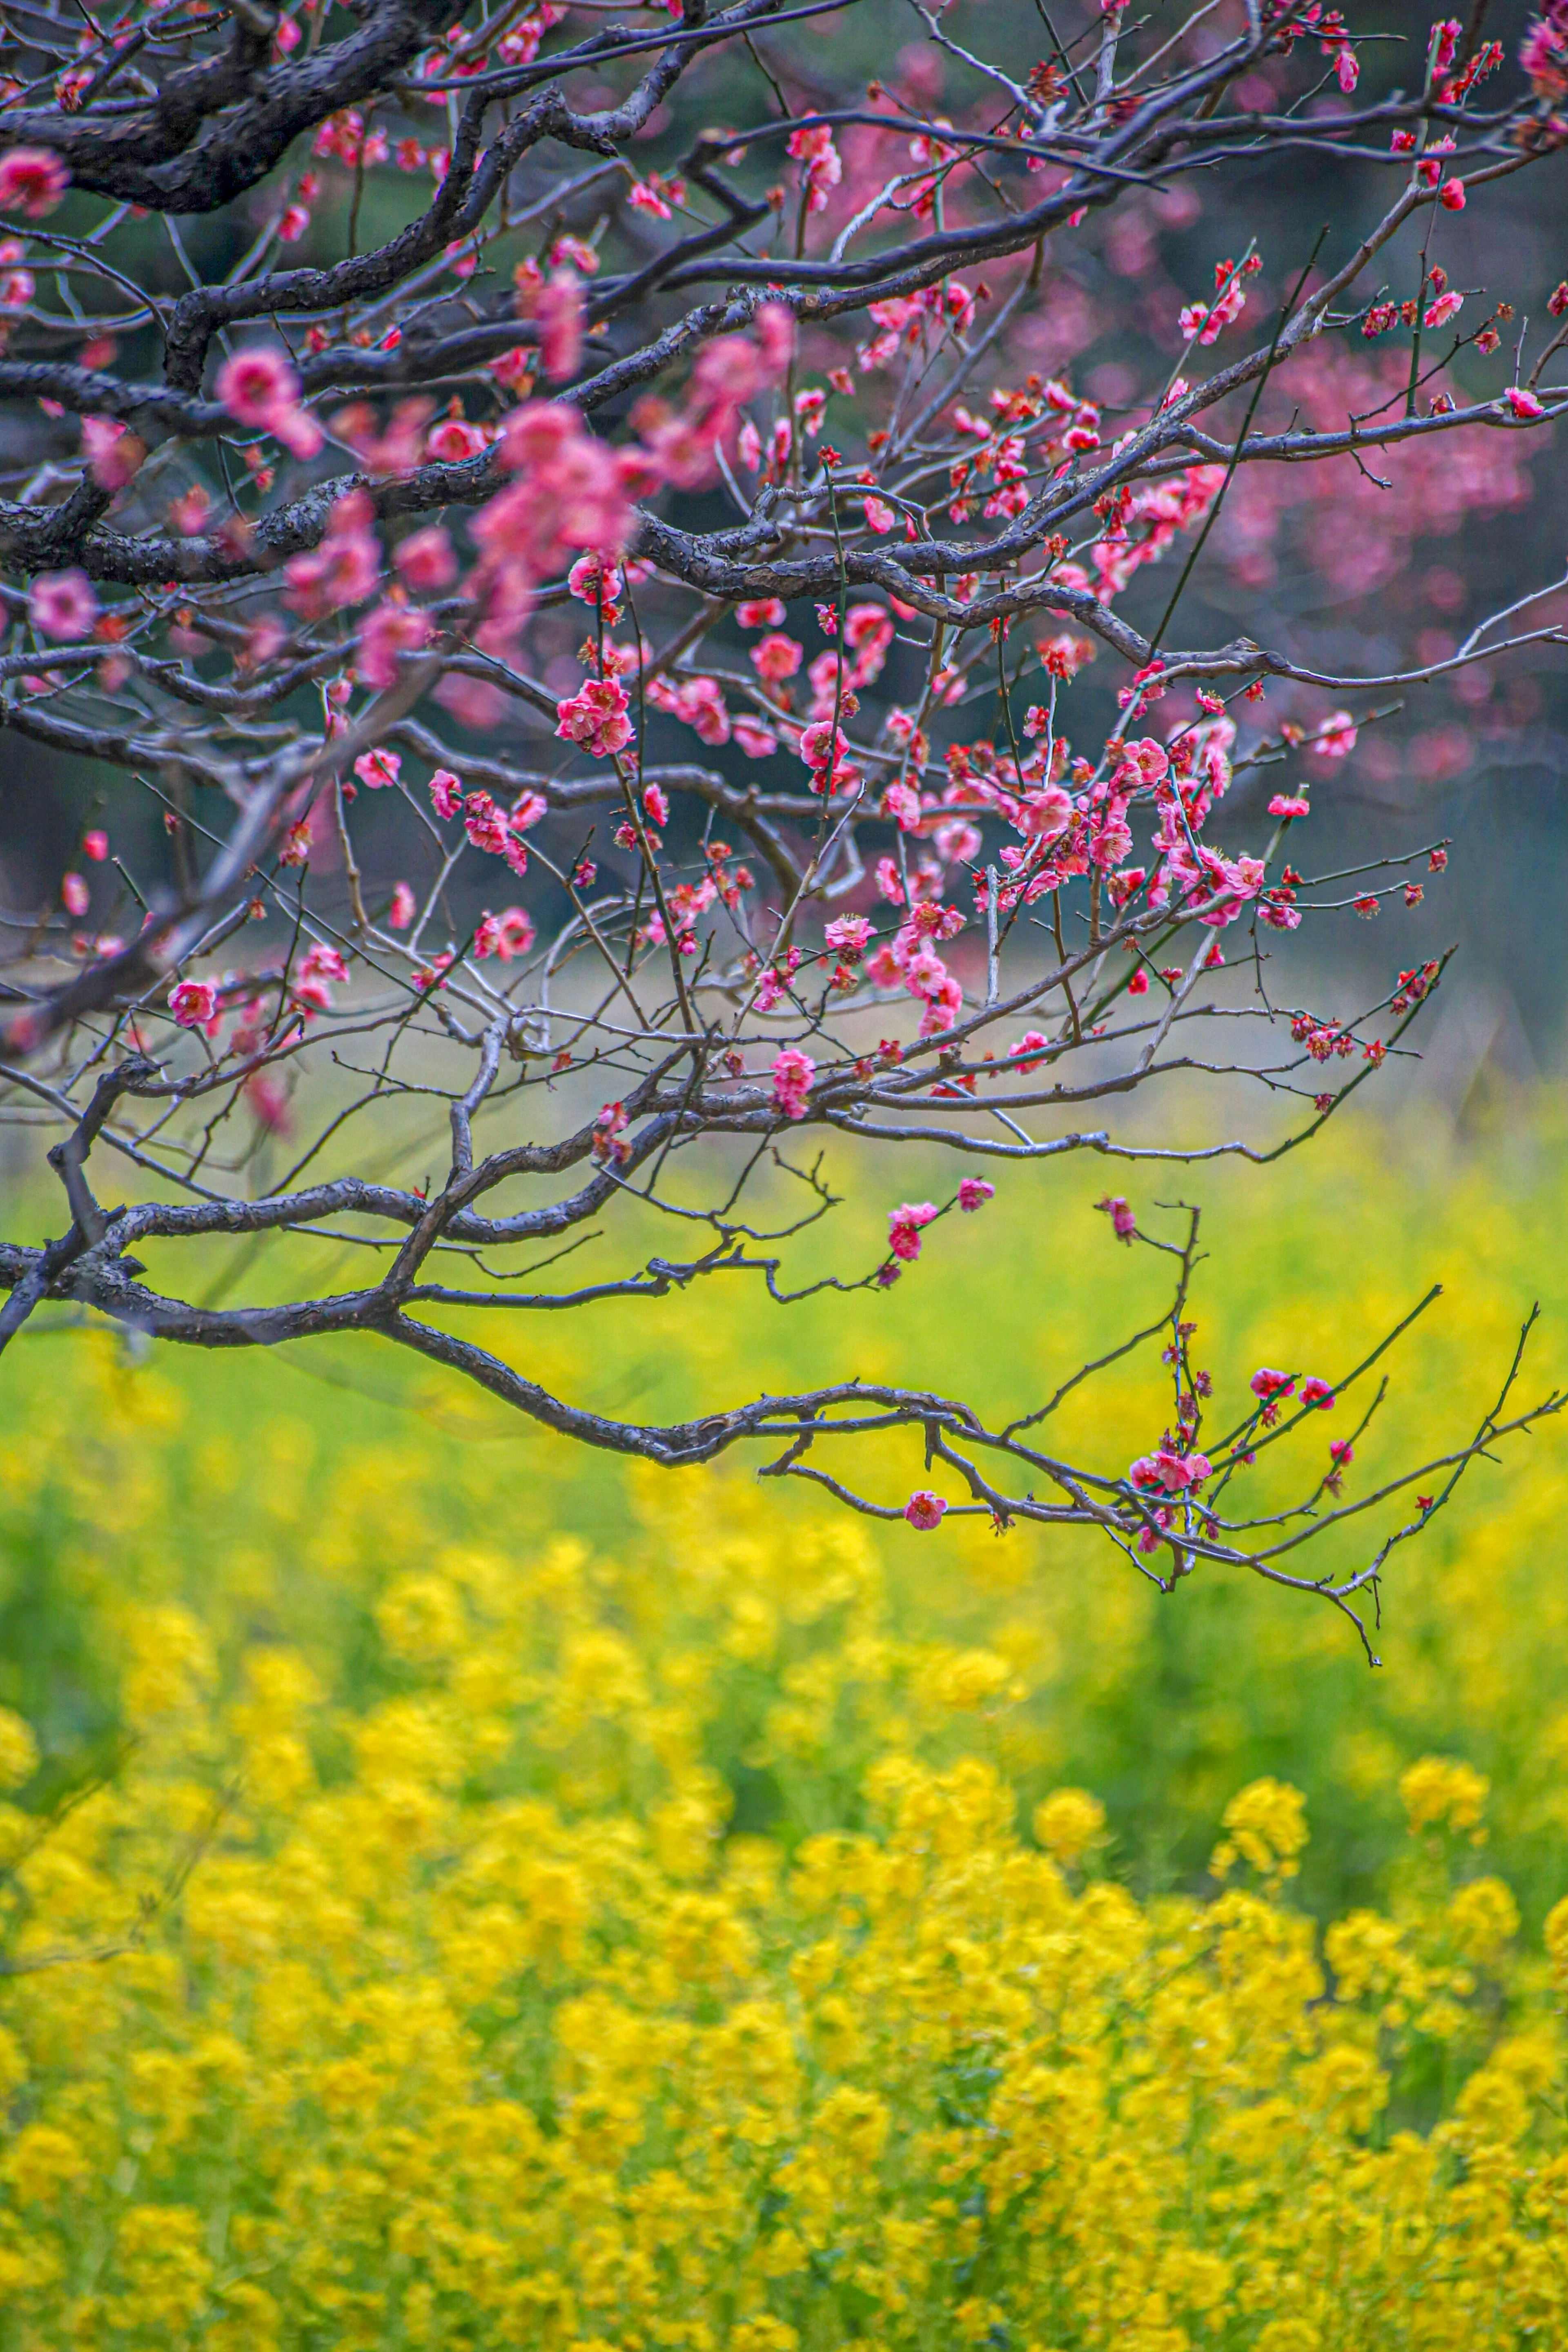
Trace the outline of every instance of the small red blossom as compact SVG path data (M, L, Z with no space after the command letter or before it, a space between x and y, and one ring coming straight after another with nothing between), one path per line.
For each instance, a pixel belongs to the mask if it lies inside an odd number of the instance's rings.
M1106 1196L1095 1204L1097 1209L1110 1215L1116 1238L1130 1244L1137 1232L1135 1215L1126 1199L1120 1196ZM1025 1044L1034 1042L1026 1038Z

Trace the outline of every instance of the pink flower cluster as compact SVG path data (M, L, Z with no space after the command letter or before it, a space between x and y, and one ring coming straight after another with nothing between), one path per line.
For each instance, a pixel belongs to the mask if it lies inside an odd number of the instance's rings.
M642 435L648 459L659 477L679 488L699 488L712 479L716 472L715 447L731 435L744 404L779 383L787 373L795 347L794 316L782 302L763 302L754 316L754 334L738 333L717 338L701 348L693 368L686 397L679 412L653 397L640 403L633 418Z
M36 632L58 643L89 636L100 614L96 595L87 574L78 567L57 572L37 574L32 582L28 597L28 618Z
M920 1257L921 1247L921 1229L939 1215L939 1212L933 1203L927 1202L917 1203L905 1203L889 1213L889 1244L892 1255L903 1262L913 1262Z
M912 907L891 940L880 943L866 960L866 976L879 989L902 988L923 1005L918 1034L925 1038L952 1028L963 1007L963 986L937 951L937 944L956 936L964 927L960 910L929 900Z
M1144 1491L1155 1491L1163 1495L1178 1496L1201 1484L1213 1474L1210 1458L1199 1452L1182 1452L1168 1443L1132 1463L1129 1475L1134 1486Z
M0 158L0 210L23 212L27 217L40 218L55 208L69 185L69 173L61 158L51 151L26 145L15 147Z
M219 371L215 387L218 400L238 424L268 431L298 457L306 460L319 455L325 439L321 427L300 405L300 381L286 355L266 346L250 346L227 360Z
M556 736L584 748L593 758L607 758L626 749L634 739L627 696L618 678L588 679L574 696L558 701Z
M381 579L382 551L374 526L375 510L369 492L355 488L336 500L319 546L289 558L283 568L289 585L283 601L307 620L319 620L366 600L374 593Z
M1297 1395L1303 1408L1331 1411L1337 1400L1331 1385L1315 1375L1298 1381L1298 1376L1265 1366L1254 1373L1248 1385L1263 1405L1261 1419L1268 1426L1275 1423L1282 1402Z
M787 1048L776 1055L772 1068L773 1106L784 1117L793 1121L802 1120L808 1115L810 1091L816 1070L813 1058L799 1049Z

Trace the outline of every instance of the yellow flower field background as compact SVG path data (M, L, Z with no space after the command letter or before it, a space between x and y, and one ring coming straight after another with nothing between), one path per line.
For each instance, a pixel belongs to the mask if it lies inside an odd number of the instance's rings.
M0 2345L9 2347L563 2347L784 2352L842 2346L1304 2352L1568 2343L1568 1548L1561 1424L1482 1464L1385 1580L1375 1673L1331 1607L1203 1570L1166 1598L1086 1537L869 1523L742 1465L676 1475L574 1451L369 1343L274 1358L156 1356L42 1319L0 1366ZM1349 1500L1390 1467L1462 1441L1492 1397L1531 1300L1544 1308L1524 1391L1568 1363L1560 1120L1542 1104L1480 1144L1351 1126L1262 1178L1221 1170L1119 1180L1152 1230L1161 1198L1201 1201L1208 1252L1193 1310L1226 1421L1259 1362L1339 1377L1437 1279L1447 1294L1391 1357L1392 1390L1345 1482ZM546 1319L510 1335L516 1360L602 1409L651 1418L794 1378L883 1372L1021 1407L1159 1307L1167 1262L1119 1247L1094 1205L1105 1171L1085 1161L1002 1183L984 1215L944 1221L895 1292L779 1311L731 1289ZM1076 1440L1117 1471L1160 1434L1168 1397L1152 1349L1063 1408ZM870 1264L890 1202L857 1193L812 1249L823 1266ZM918 1453L892 1446L855 1465L883 1500L926 1482ZM1398 1524L1385 1509L1325 1543L1342 1564ZM1354 1390L1298 1441L1315 1475Z

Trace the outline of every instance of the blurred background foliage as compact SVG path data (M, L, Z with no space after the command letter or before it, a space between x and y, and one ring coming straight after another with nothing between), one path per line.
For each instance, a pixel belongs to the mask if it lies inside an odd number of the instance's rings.
M702 1580L700 1638L719 1642L724 1693L705 1730L706 1761L726 1782L731 1828L784 1839L858 1815L860 1778L885 1729L886 1689L868 1714L833 1612L797 1622L747 1565L818 1545L841 1511L823 1496L754 1480L747 1465L667 1475L531 1432L489 1401L361 1342L313 1342L263 1355L139 1354L111 1337L38 1321L7 1358L0 1468L0 1697L35 1725L44 1759L28 1802L48 1804L113 1753L120 1736L116 1613L124 1602L177 1601L195 1612L228 1664L256 1641L296 1643L342 1705L358 1709L391 1689L373 1620L387 1586L451 1547L480 1546L518 1569L552 1536L573 1536L674 1598L689 1553L718 1547L723 1567ZM1220 1810L1239 1784L1273 1773L1306 1790L1315 1827L1300 1891L1323 1917L1373 1897L1402 1837L1398 1774L1428 1750L1465 1759L1493 1780L1494 1854L1533 1922L1563 1893L1568 1796L1568 1592L1562 1425L1552 1421L1469 1476L1425 1536L1394 1555L1370 1669L1352 1628L1327 1603L1205 1570L1165 1598L1092 1538L951 1521L935 1534L870 1525L879 1618L903 1661L894 1678L916 1730L935 1660L970 1659L973 1701L942 1708L938 1752L990 1757L1016 1786L1021 1811L1057 1783L1082 1783L1108 1806L1112 1867L1142 1894L1198 1883ZM1176 1194L1205 1208L1194 1361L1213 1368L1219 1424L1236 1417L1260 1361L1342 1378L1436 1280L1446 1294L1385 1361L1391 1390L1347 1476L1345 1499L1464 1439L1494 1396L1531 1300L1543 1304L1520 1393L1533 1400L1568 1363L1568 1276L1561 1253L1563 1110L1545 1096L1479 1102L1458 1131L1426 1111L1393 1127L1351 1118L1274 1168L1128 1172L1142 1222L1172 1230ZM896 1290L775 1308L739 1286L538 1318L507 1334L507 1353L567 1398L641 1419L850 1371L919 1380L987 1407L1023 1410L1168 1302L1168 1260L1115 1244L1085 1161L1008 1175L986 1215L944 1222ZM1115 1473L1158 1435L1170 1401L1152 1348L1080 1389L1059 1417L1081 1457ZM1369 1381L1258 1466L1259 1493L1295 1500L1358 1415ZM816 1245L822 1266L873 1263L886 1213L874 1180L850 1160L846 1201ZM917 1450L891 1446L840 1465L879 1499L898 1502L922 1475ZM1320 1570L1365 1558L1406 1514L1388 1505L1350 1522L1310 1556ZM808 1689L810 1772L772 1749L759 1727ZM605 1568L605 1618L644 1647ZM913 1164L911 1197L945 1177ZM247 1295L267 1288L265 1259L247 1272Z
M673 1475L556 1441L366 1342L197 1358L37 1317L5 1358L0 1532L0 2344L111 2352L682 2346L691 2352L1058 2346L1065 2352L1509 2352L1568 2327L1562 2006L1568 1978L1568 1624L1563 1426L1480 1465L1384 1580L1377 1671L1328 1603L1205 1570L1165 1596L1084 1537L872 1523L736 1465ZM1390 1395L1346 1475L1346 1497L1468 1435L1495 1393L1532 1297L1544 1307L1525 1391L1540 1394L1568 1355L1560 1103L1479 1090L1461 1120L1346 1118L1273 1170L1183 1171L1212 1248L1193 1302L1223 1422L1260 1360L1341 1376L1438 1278L1446 1294L1394 1354ZM544 1318L509 1346L559 1392L648 1414L835 1369L900 1374L1024 1405L1165 1302L1169 1260L1117 1244L1082 1160L1014 1178L984 1215L941 1223L897 1289L778 1310L737 1289ZM1169 1393L1150 1350L1063 1408L1108 1467L1157 1433ZM881 1240L877 1181L854 1160L823 1257ZM1356 1409L1353 1388L1284 1448L1316 1470ZM1384 1508L1329 1539L1342 1565L1399 1523ZM919 1470L892 1451L858 1467L896 1499ZM1131 1186L1152 1231L1175 1186Z

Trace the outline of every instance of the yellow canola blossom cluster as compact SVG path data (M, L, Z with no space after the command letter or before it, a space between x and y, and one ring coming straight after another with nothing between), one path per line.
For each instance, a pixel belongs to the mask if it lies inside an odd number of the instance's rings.
M862 1525L818 1517L787 1523L739 1483L665 1484L619 1551L537 1532L486 1547L426 1540L384 1457L338 1476L297 1558L279 1565L257 1510L216 1567L210 1607L164 1590L156 1428L142 1421L123 1454L115 1542L63 1564L116 1696L119 1742L98 1769L46 1802L28 1723L0 1712L0 2344L8 2352L314 2352L321 2347L616 2352L930 2352L970 2345L1007 2352L1474 2352L1568 2344L1568 2081L1560 2012L1568 1987L1568 1903L1528 1938L1508 1885L1482 1872L1487 1781L1455 1758L1411 1761L1400 1787L1410 1832L1386 1907L1352 1910L1321 1933L1290 1899L1310 1823L1296 1789L1264 1778L1232 1793L1204 1893L1133 1897L1115 1877L1105 1806L1081 1788L1026 1794L1032 1754L1016 1726L1040 1660L1000 1610L990 1646L910 1631L889 1608L888 1572ZM286 1639L284 1596L298 1585L329 1598Z

